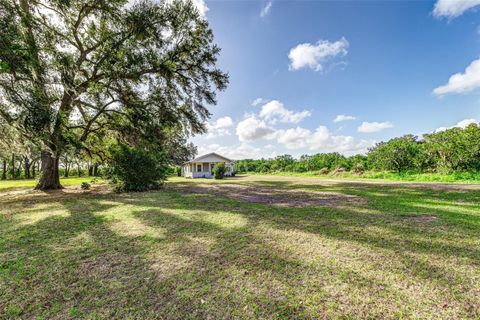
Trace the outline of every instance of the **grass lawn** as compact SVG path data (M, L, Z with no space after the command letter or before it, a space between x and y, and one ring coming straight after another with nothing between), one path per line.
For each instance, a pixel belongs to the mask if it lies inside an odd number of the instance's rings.
M480 188L476 185L452 185L389 183L331 180L302 177L258 176L222 180L188 180L173 178L162 191L142 193L117 194L109 192L103 184L85 192L79 189L80 179L64 190L52 192L32 191L0 181L0 233L0 318L66 319L71 318L251 319L294 318L414 318L449 319L480 318Z
M19 179L17 180L6 180L4 181L0 180L0 192L11 191L9 190L25 189L34 188L38 181L34 179ZM86 182L91 183L93 177L72 177L70 178L62 178L60 183L64 186L79 186L82 182Z

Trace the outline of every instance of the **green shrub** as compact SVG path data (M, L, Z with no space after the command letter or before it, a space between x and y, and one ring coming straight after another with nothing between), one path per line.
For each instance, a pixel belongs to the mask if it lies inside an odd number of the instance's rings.
M182 175L182 168L178 166L176 167L175 168L175 172L176 176L181 177Z
M214 177L216 179L223 179L226 171L226 167L224 163L217 163L213 169Z
M81 185L81 189L84 190L89 190L91 186L88 182L82 182Z
M108 177L115 186L117 191L143 191L160 188L166 177L168 168L166 154L159 152L151 152L141 148L134 148L124 145L114 147L111 151L112 157L109 170Z

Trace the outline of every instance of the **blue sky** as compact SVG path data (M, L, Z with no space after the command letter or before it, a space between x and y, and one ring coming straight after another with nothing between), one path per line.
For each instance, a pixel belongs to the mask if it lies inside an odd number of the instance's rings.
M464 124L480 119L480 0L396 1L196 1L214 31L216 42L222 49L218 65L230 74L230 85L226 91L218 94L218 105L210 108L213 114L208 124L209 133L191 139L199 147L199 153L218 152L235 159L269 157L286 153L294 155L336 151L346 154L363 153L376 142L409 133L420 135L441 128Z

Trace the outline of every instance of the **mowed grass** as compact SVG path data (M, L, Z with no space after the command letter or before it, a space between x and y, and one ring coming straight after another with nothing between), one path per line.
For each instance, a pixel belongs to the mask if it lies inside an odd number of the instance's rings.
M38 181L34 179L19 179L17 180L0 180L0 192L4 192L12 190L23 189L34 188ZM92 180L95 180L91 177L72 177L70 178L62 178L60 183L64 186L79 186L82 182L86 182L91 183ZM102 181L97 178L96 180Z
M114 194L98 188L84 193L76 187L54 192L25 191L0 193L0 318L66 319L71 318L247 319L300 318L388 318L459 319L480 317L480 193L476 187L446 187L439 185L385 184L320 180L313 178L252 176L221 181L172 179L161 192ZM332 206L279 207L273 204L261 204L210 193L195 194L188 190L189 186L220 183L235 184L274 189L279 193L291 196L291 192L327 192L356 196L363 199L356 204L339 202Z

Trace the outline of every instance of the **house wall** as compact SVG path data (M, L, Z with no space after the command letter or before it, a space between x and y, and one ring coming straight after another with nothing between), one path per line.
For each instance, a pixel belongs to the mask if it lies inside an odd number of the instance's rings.
M183 177L198 178L212 178L213 174L211 170L210 170L212 162L205 162L201 162L189 163L184 165L183 168ZM225 163L227 168L227 172L226 170L225 176L230 176L233 171L233 163ZM199 164L201 167L202 171L197 171L198 167ZM214 161L213 162L217 163L220 162L224 162L222 161Z

